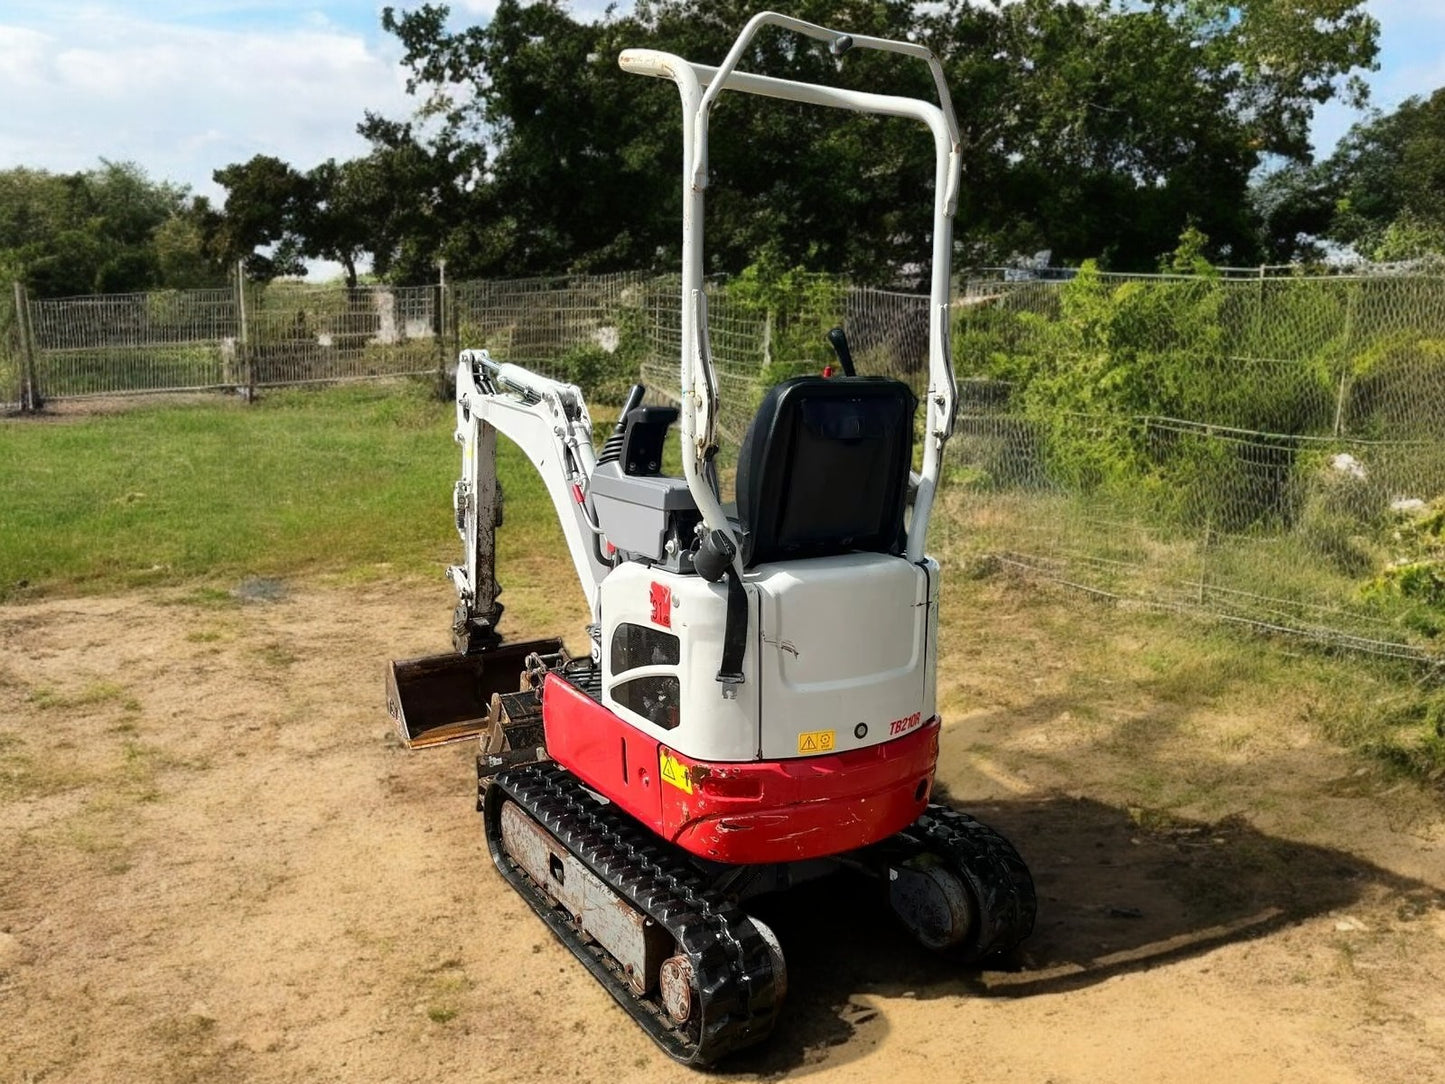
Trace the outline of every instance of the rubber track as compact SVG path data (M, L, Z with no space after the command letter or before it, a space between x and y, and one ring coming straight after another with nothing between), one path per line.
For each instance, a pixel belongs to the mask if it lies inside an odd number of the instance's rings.
M923 815L899 836L913 840L925 851L941 858L966 878L979 905L978 922L968 942L948 954L960 962L971 962L1008 953L1032 933L1036 913L1036 893L1030 873L1017 851L1000 833L965 813L931 803Z
M499 871L620 1004L669 1055L686 1065L702 1066L768 1037L782 1001L775 990L771 950L751 920L734 904L709 891L702 875L682 854L613 807L597 802L572 775L552 764L538 764L496 775L479 796L489 848ZM676 1026L654 999L636 996L613 958L590 939L581 937L567 914L501 847L500 816L505 799L513 801L628 904L654 920L674 938L693 964L696 980L693 1018L683 1027Z

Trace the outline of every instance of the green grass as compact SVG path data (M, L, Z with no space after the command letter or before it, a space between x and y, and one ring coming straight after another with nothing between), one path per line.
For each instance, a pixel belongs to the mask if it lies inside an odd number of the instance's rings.
M227 586L240 577L388 568L435 575L461 553L451 519L450 494L461 461L452 439L453 407L435 400L423 383L272 393L253 405L223 400L196 406L162 405L84 419L0 420L0 600L43 593L90 592L146 584L210 580L214 586L197 588L224 600ZM499 440L500 471L506 491L508 526L498 538L503 562L526 554L549 524L548 498L535 472L511 443Z

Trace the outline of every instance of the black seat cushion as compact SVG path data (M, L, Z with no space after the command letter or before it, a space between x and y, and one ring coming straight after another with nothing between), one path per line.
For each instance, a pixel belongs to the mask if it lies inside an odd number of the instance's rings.
M766 395L741 445L736 484L738 514L751 537L747 565L856 551L899 553L902 547L904 510L912 452L915 400L909 388L899 381L875 377L827 378L799 377L775 386Z

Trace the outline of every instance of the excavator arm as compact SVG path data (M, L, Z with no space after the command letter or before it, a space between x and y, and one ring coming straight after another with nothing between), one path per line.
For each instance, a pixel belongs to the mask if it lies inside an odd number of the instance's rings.
M588 500L588 485L596 463L591 422L581 390L514 365L495 363L484 350L462 351L457 366L455 441L462 446L462 471L453 493L455 524L463 544L463 562L446 570L458 597L453 622L453 652L392 662L388 683L387 708L408 746L419 747L490 733L489 750L502 753L512 741L504 732L512 724L499 698L517 691L517 678L531 656L554 657L564 653L560 639L505 642L498 628L503 609L496 574L496 528L502 517L502 498L497 469L497 433L512 440L534 465L551 499L595 627L601 582L612 567Z
M454 623L454 646L464 655L496 644L501 607L496 600L501 591L495 576L495 528L502 515L496 467L496 434L500 432L514 442L535 467L550 496L593 621L597 621L599 585L612 566L585 495L596 460L592 442L592 424L581 391L575 386L547 378L515 365L495 363L483 350L462 351L457 367L455 441L462 446L462 476L456 484L453 497L457 529L464 546L464 563L446 570L459 596Z

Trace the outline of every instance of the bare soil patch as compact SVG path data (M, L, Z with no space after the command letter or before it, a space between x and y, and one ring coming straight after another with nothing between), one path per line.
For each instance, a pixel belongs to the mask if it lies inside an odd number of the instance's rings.
M409 753L397 745L381 706L385 660L443 649L451 601L446 583L295 584L242 595L162 591L0 606L0 1081L637 1080L689 1079L638 1032L490 868L474 811L471 746ZM1302 703L1252 703L1247 686L1190 698L1190 674L1152 672L1150 636L1108 611L982 582L954 584L941 687L946 721L941 779L954 803L1003 829L1031 862L1041 894L1039 929L1009 969L959 973L911 947L871 896L850 881L821 882L759 906L781 935L790 965L790 1005L770 1045L726 1066L722 1078L959 1081L1424 1081L1445 1079L1445 822L1438 796L1393 779L1319 739ZM507 616L515 636L556 631L525 626L521 604ZM1084 627L1096 646L1078 653Z

